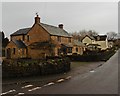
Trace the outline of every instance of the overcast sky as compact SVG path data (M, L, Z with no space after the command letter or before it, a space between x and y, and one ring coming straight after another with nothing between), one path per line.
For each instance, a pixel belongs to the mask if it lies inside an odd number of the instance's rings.
M77 32L84 29L89 30L94 30L98 32L100 33L98 34L106 34L106 33L111 31L118 32L118 3L116 2L78 2L74 3L68 2L58 3L60 2L53 3L55 2L41 2L35 3L31 2L27 3L19 3L5 2L3 3L2 4L2 29L1 26L0 25L1 30L3 30L8 37L9 37L10 34L18 30L19 29L28 27L32 27L33 23L34 25L34 20L35 14L37 11L40 16L41 20L42 23L46 23L51 25L58 26L59 23L63 23L64 25L64 29L68 31L69 32L73 32L77 31Z

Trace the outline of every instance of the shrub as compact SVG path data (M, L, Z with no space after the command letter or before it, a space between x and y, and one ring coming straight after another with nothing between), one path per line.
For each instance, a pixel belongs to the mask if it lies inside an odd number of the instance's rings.
M43 61L39 60L19 60L21 59L17 60L4 60L3 63L3 78L6 77L16 77L36 75L44 75L53 74L69 71L70 69L70 60L69 62L68 58L64 58L66 57L62 58L56 58L48 59Z

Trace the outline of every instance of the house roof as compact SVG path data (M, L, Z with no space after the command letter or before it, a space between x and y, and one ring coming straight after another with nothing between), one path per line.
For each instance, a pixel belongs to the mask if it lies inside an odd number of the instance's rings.
M24 29L20 29L15 32L12 34L11 35L11 36L22 35L26 35L29 31L31 28L22 28Z
M13 43L19 48L26 48L26 46L24 42L20 40L12 40Z
M63 29L62 29L58 27L46 24L42 23L40 25L44 28L52 35L63 36L72 37L68 32Z
M68 32L63 29L61 29L61 28L50 25L42 23L39 24L51 35L64 36L68 37L72 37L72 36L68 34ZM22 35L26 35L29 31L31 28L22 28L24 29L20 29L12 34L11 35L11 36Z
M105 41L107 37L107 35L97 35L99 36L94 36L95 40L98 41Z
M91 36L87 35L85 36L80 40L82 41L85 37L89 37L91 40L95 40L95 38Z
M81 41L75 40L73 41L74 45L81 46L85 46Z

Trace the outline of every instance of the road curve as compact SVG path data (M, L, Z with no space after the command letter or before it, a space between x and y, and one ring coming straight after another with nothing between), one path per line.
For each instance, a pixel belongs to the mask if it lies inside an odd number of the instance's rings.
M88 73L82 74L84 75L79 75L65 82L57 84L43 88L39 89L41 90L36 90L31 92L27 92L27 94L118 94L118 51L114 56L110 58L111 59L106 62L106 63L94 70L92 70Z

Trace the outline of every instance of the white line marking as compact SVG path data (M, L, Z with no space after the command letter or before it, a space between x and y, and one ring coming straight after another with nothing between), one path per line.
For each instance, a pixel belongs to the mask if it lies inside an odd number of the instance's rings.
M6 92L0 94L3 95L10 93L17 91L13 89L14 90L10 90Z
M27 91L33 91L39 89L41 89L41 87L36 87Z
M16 95L14 96L24 95L26 93L19 93Z
M65 78L66 80L71 79L71 76L69 76Z
M55 82L59 83L65 81L63 80L65 79L60 79Z
M22 89L34 86L32 85L27 85L23 87L22 88Z
M92 70L90 72L92 73L96 71Z
M55 84L54 82L51 82L45 85L44 86L44 87L49 86Z
M22 95L26 93L18 93L18 95Z

